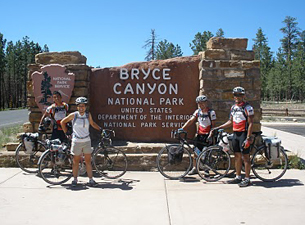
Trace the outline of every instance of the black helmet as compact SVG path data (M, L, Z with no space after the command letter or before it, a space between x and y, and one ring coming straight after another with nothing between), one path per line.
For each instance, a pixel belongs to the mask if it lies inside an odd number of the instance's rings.
M88 102L87 98L85 97L78 97L75 101L75 103L76 105L81 104L87 104Z
M44 128L48 128L51 124L52 121L51 118L47 117L45 117L43 121L43 124Z

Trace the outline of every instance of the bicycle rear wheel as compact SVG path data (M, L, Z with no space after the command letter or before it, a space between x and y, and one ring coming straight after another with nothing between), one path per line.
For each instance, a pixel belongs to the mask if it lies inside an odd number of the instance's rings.
M225 151L224 151L222 147L218 146L211 146L201 152L197 159L196 164L196 166L199 176L203 179L209 182L214 182L219 180L225 176L226 176L230 168L230 158L229 154Z
M258 149L253 156L251 163L252 163L252 170L256 177L263 181L271 182L280 179L285 173L287 169L288 163L288 159L286 154L283 148L281 146L280 148L277 157L275 158L268 157L266 154L265 147L261 147L263 148Z
M42 142L38 141L36 145L35 143L34 149L30 152L27 152L23 143L21 142L16 149L15 155L15 159L18 166L24 171L28 173L37 173L38 171L38 161L42 154L46 149L46 148Z
M64 158L64 159L60 160L60 162L57 158L57 153L49 151L44 154L43 154L41 160L40 158L39 167L39 172L43 180L48 183L54 185L59 185L64 183L68 181L72 176L73 175L72 170L72 160L70 156L71 155L66 154Z
M113 148L114 147L110 147L109 148L105 148L105 149L101 148L97 150L93 157L93 163L95 168L98 173L110 179L114 179L118 178L122 176L126 173L128 164L127 159L127 158L124 152L119 149Z
M178 179L183 177L187 175L191 169L192 167L192 159L190 151L184 147L176 144L177 145L169 145L165 147L162 148L157 157L157 166L160 173L165 177L171 179ZM169 156L169 152L171 148L183 148L183 152L181 160L176 161L172 161L170 162Z

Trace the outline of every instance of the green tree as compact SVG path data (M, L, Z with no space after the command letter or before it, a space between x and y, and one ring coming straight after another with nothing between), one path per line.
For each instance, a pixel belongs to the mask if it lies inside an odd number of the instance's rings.
M284 36L281 40L281 43L285 60L285 65L287 69L288 82L285 99L290 99L292 98L293 84L292 62L297 46L299 34L300 29L297 27L298 23L296 22L296 18L288 16L286 16L285 20L282 22L286 25L282 29L281 27L280 32L281 30Z
M256 34L256 38L253 39L254 43L254 44L252 48L255 53L255 58L256 60L260 60L260 67L262 86L262 96L263 98L267 98L267 94L266 90L267 86L267 75L268 77L270 71L273 66L273 62L272 57L273 53L270 51L270 47L268 45L268 40L266 36L263 32L262 28L259 28Z
M216 37L224 37L224 30L223 32L222 28L219 28L216 33Z
M210 31L205 31L201 34L200 32L197 33L192 41L193 42L188 45L190 46L192 50L194 55L198 55L199 52L207 50L206 49L206 44L208 40L214 36Z
M177 43L176 47L173 43L169 42L165 39L164 40L159 42L156 51L156 59L165 59L177 57L181 57L183 53L182 54L181 48Z
M149 37L149 39L145 41L145 45L142 47L146 49L148 48L147 55L146 53L145 60L149 61L154 60L156 59L156 55L157 39L157 35L155 33L155 29L151 29L150 39Z
M6 65L5 52L6 38L5 40L2 33L0 33L0 109L3 108L4 108L4 97L6 93L5 90L4 76Z

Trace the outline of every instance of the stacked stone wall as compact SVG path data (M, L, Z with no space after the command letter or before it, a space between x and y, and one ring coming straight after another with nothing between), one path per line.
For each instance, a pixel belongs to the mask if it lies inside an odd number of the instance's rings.
M84 96L89 98L89 81L91 72L91 68L86 65L86 58L78 52L52 52L48 53L43 53L35 55L35 64L30 64L28 67L28 81L27 86L28 94L27 105L29 109L29 123L24 124L24 128L25 132L36 132L41 118L42 114L35 101L35 98L33 92L33 82L31 76L33 72L37 71L41 71L41 67L52 64L58 64L62 65L66 67L67 72L74 73L75 77L75 81L73 90L72 95L69 102L69 112L76 111L75 99L80 96Z

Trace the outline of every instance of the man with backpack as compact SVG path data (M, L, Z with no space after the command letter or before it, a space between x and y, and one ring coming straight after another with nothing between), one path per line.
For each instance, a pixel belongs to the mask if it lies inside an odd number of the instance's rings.
M212 131L218 129L227 128L233 126L233 135L232 144L234 152L235 157L235 161L236 177L226 183L233 184L239 184L240 187L245 187L251 185L250 178L251 163L250 162L250 149L249 147L252 141L252 131L254 116L254 111L252 106L244 100L245 96L245 89L242 87L234 87L233 92L235 103L231 108L230 117L228 121L218 127L213 128ZM243 181L241 177L242 161L244 162L245 168L245 177Z
M43 125L44 118L49 117L53 120L53 129L51 137L51 140L58 139L62 141L66 140L66 136L61 127L60 123L62 119L66 117L69 108L68 104L62 101L62 97L59 91L54 91L52 96L53 98L54 103L46 109L46 110L41 119L38 130L41 131L43 130Z
M198 109L194 112L192 116L178 131L182 131L190 126L198 120L198 129L195 141L195 146L196 146L195 150L196 154L200 154L200 153L204 147L209 145L207 138L208 138L211 128L215 126L216 114L214 110L210 109L209 109L207 100L208 100L206 96L205 95L201 95L196 98L196 102L198 105ZM189 175L193 175L198 173L195 167L190 171ZM196 166L196 163L192 164Z

